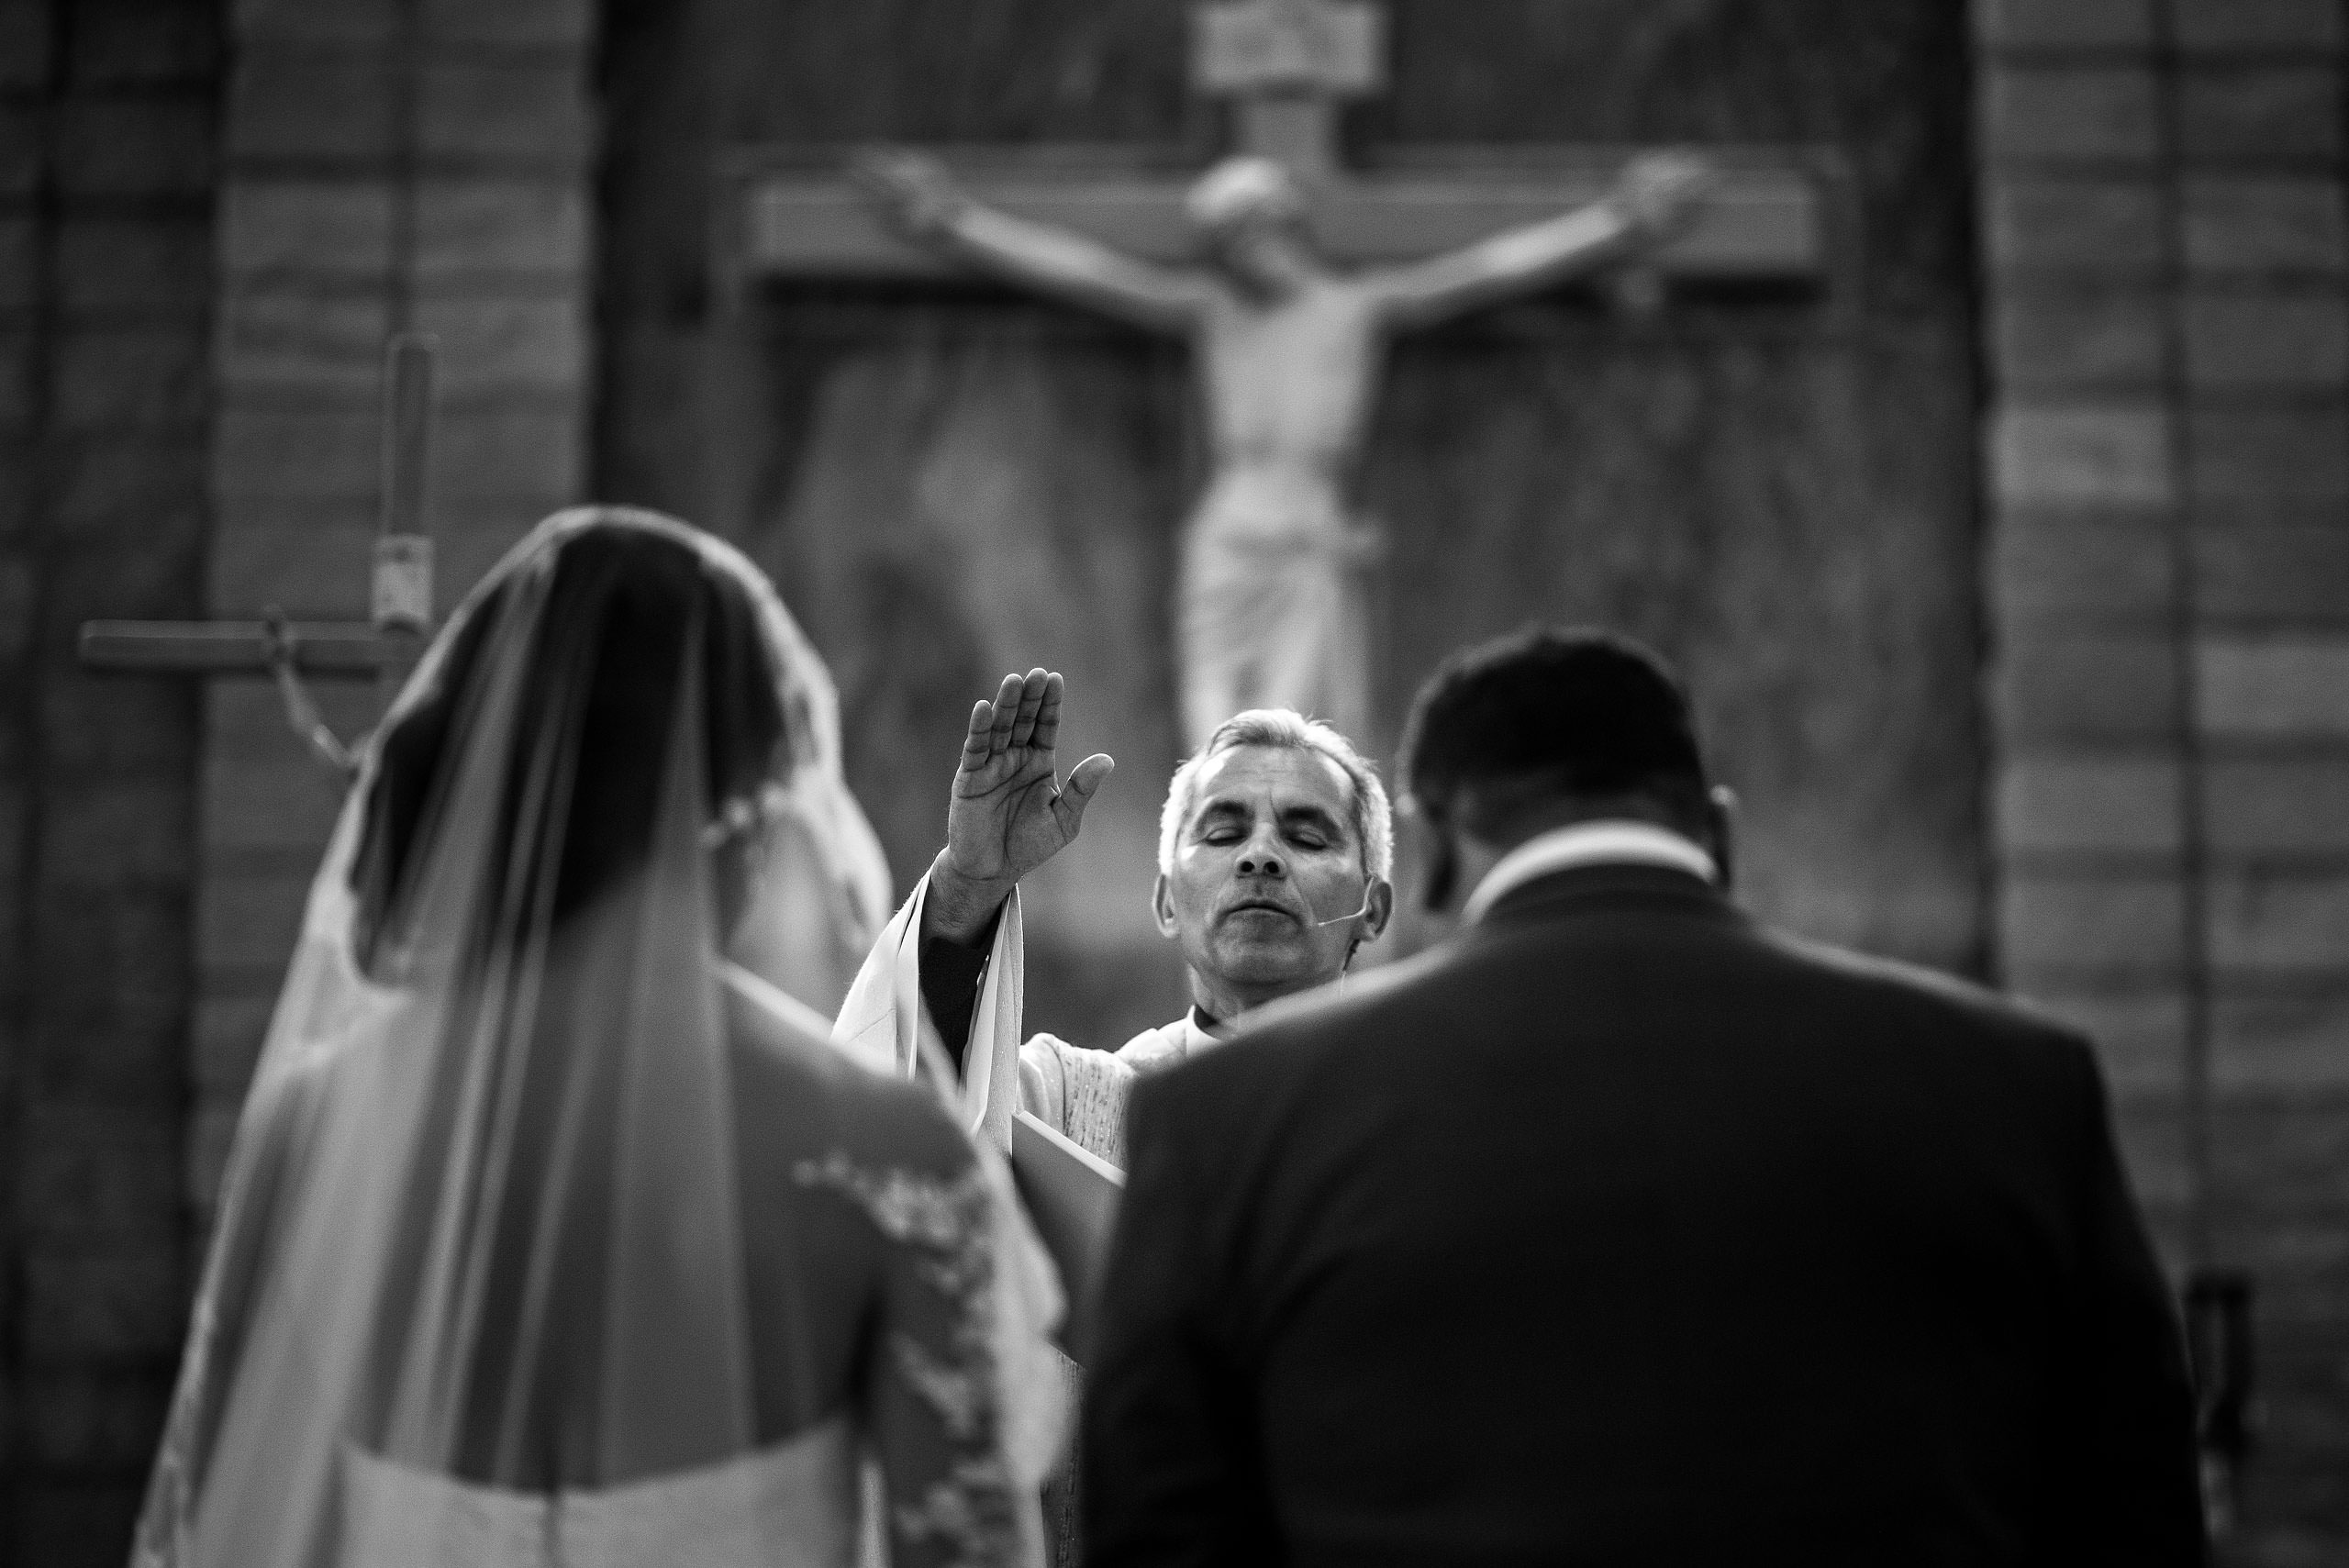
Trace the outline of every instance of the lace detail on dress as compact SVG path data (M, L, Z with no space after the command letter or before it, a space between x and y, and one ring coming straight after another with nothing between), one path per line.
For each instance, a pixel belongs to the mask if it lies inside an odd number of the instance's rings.
M895 1508L897 1528L916 1540L941 1540L952 1547L956 1568L993 1568L1019 1559L1019 1535L1013 1482L1003 1454L1002 1419L993 1350L994 1269L991 1198L984 1172L974 1164L956 1177L943 1179L895 1169L870 1172L837 1150L821 1162L802 1162L794 1173L802 1184L833 1189L854 1201L887 1239L912 1251L914 1274L946 1300L952 1310L949 1345L943 1357L902 1330L891 1336L891 1351L908 1387L940 1421L951 1457L948 1470L916 1502Z
M973 1376L962 1368L937 1357L911 1337L897 1334L892 1341L897 1362L909 1386L938 1417L952 1438L961 1442L979 1435L982 1419L988 1414Z
M918 1506L901 1506L896 1509L897 1527L915 1540L943 1540L954 1549L956 1566L1009 1564L1018 1559L1018 1531L1010 1499L1010 1478L999 1457L957 1460L945 1478L933 1484Z
M860 1168L843 1152L835 1151L820 1162L801 1162L796 1170L796 1179L805 1185L830 1187L854 1199L885 1237L922 1253L921 1273L949 1298L959 1303L988 1280L993 1267L988 1242L988 1195L982 1172L974 1165L955 1178L942 1179L894 1169L874 1173Z

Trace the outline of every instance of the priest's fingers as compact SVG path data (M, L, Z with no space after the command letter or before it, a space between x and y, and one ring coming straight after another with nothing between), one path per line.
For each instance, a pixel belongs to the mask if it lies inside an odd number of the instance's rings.
M1107 754L1097 753L1084 760L1074 768L1052 805L1065 841L1072 840L1077 836L1085 811L1091 799L1114 770L1114 760Z
M982 698L974 704L969 720L963 752L962 765L967 769L984 764L990 752L995 705Z
M1015 673L1004 677L993 704L991 721L990 751L997 754L1009 747L1023 689L1023 678Z
M1030 671L1019 690L1017 711L1009 737L1009 744L1016 748L1028 746L1031 740L1037 716L1041 706L1049 683L1047 672L1039 667Z
M1055 746L1064 688L1063 677L1055 671L1047 676L1041 701L1038 708L1030 744L1039 749L1051 751Z

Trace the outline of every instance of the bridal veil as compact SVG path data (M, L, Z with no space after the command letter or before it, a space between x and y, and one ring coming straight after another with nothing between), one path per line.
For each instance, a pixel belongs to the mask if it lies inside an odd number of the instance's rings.
M785 990L815 991L823 1011L888 915L889 885L876 840L841 780L837 701L822 665L756 569L723 543L653 514L595 507L558 515L535 528L461 605L387 714L332 837L238 1129L176 1395L139 1529L138 1563L285 1568L334 1562L338 1486L353 1456L519 1494L586 1491L721 1463L753 1450L752 1334L790 1336L790 1312L748 1299L742 1195L721 974L729 957ZM1057 1287L1016 1212L1004 1211L992 1331L1014 1338L1057 1310ZM1029 1450L1013 1467L1041 1476L1054 1419L1030 1408L1017 1353L1002 1358L1007 1424ZM812 1009L797 1022L819 1043L825 1018Z

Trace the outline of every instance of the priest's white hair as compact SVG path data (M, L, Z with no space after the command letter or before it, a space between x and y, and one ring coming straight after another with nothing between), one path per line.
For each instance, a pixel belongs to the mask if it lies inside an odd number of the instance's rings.
M1193 803L1198 776L1214 757L1246 745L1291 750L1321 756L1339 765L1351 783L1353 825L1361 849L1363 867L1367 875L1383 880L1392 876L1393 821L1389 797L1374 766L1336 728L1287 708L1246 710L1225 721L1174 773L1162 812L1158 862L1161 873L1172 874L1178 837Z
M1193 185L1185 202L1188 217L1198 228L1216 235L1251 221L1294 222L1304 217L1306 204L1302 188L1286 167L1271 159L1255 156L1236 156L1219 162Z

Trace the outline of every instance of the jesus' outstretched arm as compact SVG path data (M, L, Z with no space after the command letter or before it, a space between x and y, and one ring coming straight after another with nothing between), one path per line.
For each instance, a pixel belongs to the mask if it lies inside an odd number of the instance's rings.
M1396 326L1422 326L1609 265L1667 236L1690 217L1713 176L1703 161L1682 153L1654 153L1631 160L1610 194L1596 203L1440 256L1369 274L1362 282L1375 296L1382 318Z
M855 177L908 239L1003 278L1156 330L1187 329L1207 302L1207 288L1197 276L1126 255L1078 233L1031 221L988 206L969 196L936 160L903 150L877 150L862 154L854 167Z

